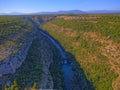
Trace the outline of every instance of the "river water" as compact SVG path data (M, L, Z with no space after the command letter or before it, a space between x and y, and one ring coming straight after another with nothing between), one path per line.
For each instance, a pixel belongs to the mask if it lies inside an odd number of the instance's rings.
M71 86L70 85L73 77L73 73L72 68L69 62L68 64L67 61L63 60L65 61L62 61L67 63L63 63L62 66L62 70L64 74L64 80L66 85L66 89L68 90L72 89L70 88Z

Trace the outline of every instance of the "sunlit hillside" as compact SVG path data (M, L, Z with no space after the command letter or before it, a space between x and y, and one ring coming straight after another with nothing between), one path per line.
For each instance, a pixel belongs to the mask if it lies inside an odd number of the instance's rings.
M114 89L115 90L119 90L120 88L120 63L120 15L59 15L61 16L57 16L56 18L49 22L45 23L39 26L43 29L47 31L55 38L60 42L67 52L71 52L75 57L77 61L83 69L88 79L93 85L96 90L110 90Z

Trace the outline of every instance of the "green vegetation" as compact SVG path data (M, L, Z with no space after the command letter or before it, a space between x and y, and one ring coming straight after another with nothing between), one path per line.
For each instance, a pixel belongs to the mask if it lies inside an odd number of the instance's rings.
M22 17L17 16L19 17L15 16L2 16L4 17L0 17L0 40L1 40L5 39L11 35L22 32L22 31L26 29L30 30L34 28L32 27L33 25L32 24L28 22L23 19L22 18Z
M70 20L72 19L68 20L70 19L65 20L62 18L58 19L54 19L51 23L55 24L59 26L67 28L71 28L78 31L83 31L92 32L90 31L95 32L97 32L107 36L111 36L109 37L115 41L120 42L120 37L119 39L120 33L120 16L118 15L87 15L89 16L85 15L80 15L82 16L76 16L80 18L76 19L74 19Z
M118 15L70 15L72 16L68 15L64 16L60 15L62 16L58 16L53 20L44 24L40 25L41 28L47 31L60 42L67 52L71 52L75 57L76 58L78 63L80 64L84 71L87 78L93 85L96 90L111 90L115 87L111 84L113 84L113 82L117 76L111 69L112 65L108 62L111 60L109 56L105 56L103 51L106 46L111 44L110 43L111 40L115 43L119 44L120 40L120 16Z
M11 87L7 88L9 87L5 86L5 90L19 90L20 88L17 83L15 79L12 86L11 84Z

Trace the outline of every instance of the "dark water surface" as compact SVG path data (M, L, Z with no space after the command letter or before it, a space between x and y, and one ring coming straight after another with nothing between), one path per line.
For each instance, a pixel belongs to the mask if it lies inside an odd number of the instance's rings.
M69 62L68 64L67 61L63 61L66 62L62 64L62 70L64 74L64 80L66 85L66 89L69 90L70 90L70 84L73 77L73 73L72 68Z

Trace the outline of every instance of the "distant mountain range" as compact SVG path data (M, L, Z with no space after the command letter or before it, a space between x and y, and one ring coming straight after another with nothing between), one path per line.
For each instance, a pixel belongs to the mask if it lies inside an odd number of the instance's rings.
M120 14L120 10L95 10L93 11L87 11L88 14Z
M42 12L30 13L26 13L16 12L4 13L0 13L0 15L38 15L41 14L39 15L48 14L59 14L57 15L64 14L120 14L120 10L100 10L88 11L74 10L67 10L69 11L64 11L50 12Z
M86 14L86 12L78 10L70 10L68 11L63 11L51 12L39 12L33 14Z

